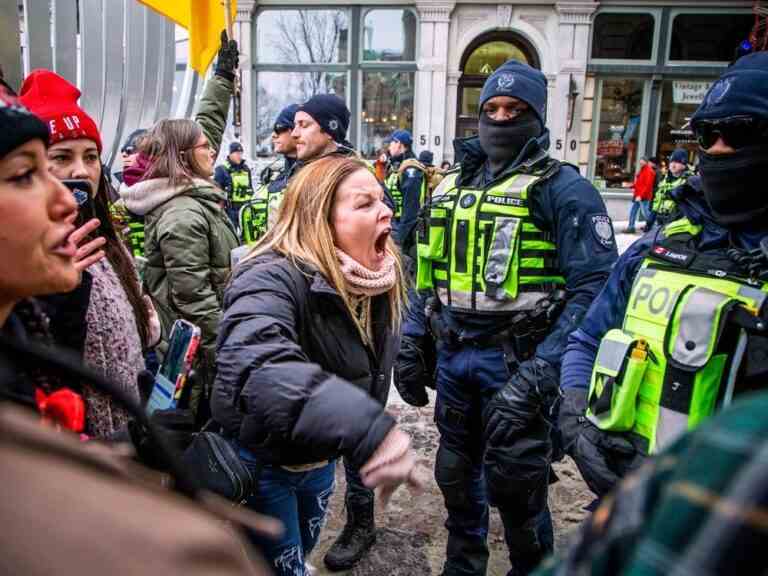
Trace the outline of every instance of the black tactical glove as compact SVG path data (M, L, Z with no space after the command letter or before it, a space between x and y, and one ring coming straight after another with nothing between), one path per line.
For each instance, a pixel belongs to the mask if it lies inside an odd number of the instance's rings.
M433 371L427 365L423 348L425 337L417 338L402 336L401 345L394 368L393 375L394 383L402 399L411 406L422 407L428 405L428 397L425 385L433 379Z
M567 388L562 390L562 401L560 405L558 419L558 429L561 446L565 453L573 456L573 449L584 425L586 418L585 416L587 400L587 389L581 388Z
M520 364L517 371L506 385L494 395L483 412L483 422L485 433L485 442L487 447L510 445L518 437L522 435L530 423L542 412L548 412L549 408L558 396L559 375L557 370L547 362L537 358L533 358Z
M234 82L235 72L238 66L239 60L238 46L236 40L229 40L226 31L221 31L221 45L218 54L215 69L215 74Z

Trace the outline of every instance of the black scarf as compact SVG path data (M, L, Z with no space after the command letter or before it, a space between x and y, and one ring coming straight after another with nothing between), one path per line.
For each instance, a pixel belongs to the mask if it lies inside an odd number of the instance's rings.
M542 131L541 123L533 112L529 110L514 119L501 121L493 120L484 113L480 113L479 124L479 137L480 143L487 156L492 175L497 176L514 161L516 160L527 143L541 135Z
M768 146L762 145L742 148L731 154L713 155L701 152L699 156L700 175L705 197L717 222L724 226L763 224L768 211L768 196L764 189L764 183L768 169Z

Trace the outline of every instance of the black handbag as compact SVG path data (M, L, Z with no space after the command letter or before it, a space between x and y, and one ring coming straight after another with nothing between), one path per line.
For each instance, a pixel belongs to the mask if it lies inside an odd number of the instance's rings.
M256 483L256 476L251 471L240 459L238 455L227 440L217 432L207 431L204 427L195 437L182 456L182 463L191 477L195 478L201 487L219 495L235 503L242 504L253 493Z

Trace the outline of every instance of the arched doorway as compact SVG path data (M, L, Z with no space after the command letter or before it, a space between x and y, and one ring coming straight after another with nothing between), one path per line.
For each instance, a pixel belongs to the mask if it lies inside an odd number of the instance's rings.
M488 75L508 60L514 59L540 69L538 55L532 45L519 35L509 31L495 31L480 36L469 45L462 56L460 65L462 73L459 82L457 113L456 137L461 138L475 135L477 131L478 103L482 87Z

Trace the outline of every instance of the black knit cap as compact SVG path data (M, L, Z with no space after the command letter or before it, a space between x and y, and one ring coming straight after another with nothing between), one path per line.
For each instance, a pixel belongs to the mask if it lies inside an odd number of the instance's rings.
M49 135L47 125L22 106L18 99L7 91L4 87L0 86L0 158L32 139L38 138L42 140L43 144L47 145Z
M350 119L350 113L344 101L336 95L328 94L321 94L313 97L304 104L300 106L299 110L303 111L311 116L321 126L322 130L331 136L335 142L340 143L345 142Z

